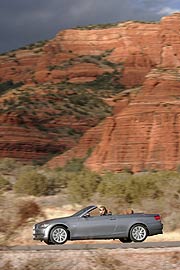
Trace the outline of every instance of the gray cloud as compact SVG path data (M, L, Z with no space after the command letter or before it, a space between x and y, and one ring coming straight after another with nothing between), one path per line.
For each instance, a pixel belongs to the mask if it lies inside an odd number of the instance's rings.
M60 30L73 27L92 24L109 23L131 20L154 21L160 20L161 17L175 11L180 10L180 5L179 0L158 0L154 1L150 0L113 0L109 1L105 0L33 0L8 0L4 1L0 0L0 34L1 38L0 47L0 52L11 50L41 40L53 38Z

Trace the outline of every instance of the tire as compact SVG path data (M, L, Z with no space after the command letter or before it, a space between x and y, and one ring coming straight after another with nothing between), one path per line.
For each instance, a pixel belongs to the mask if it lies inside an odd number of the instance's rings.
M135 242L143 242L146 238L148 236L148 232L146 227L144 225L140 224L137 224L133 226L130 230L130 231L129 235L131 240Z
M44 240L44 242L48 245L54 245L54 243L53 243L48 240Z
M62 226L57 226L53 228L50 233L50 242L52 242L54 244L64 244L68 239L68 233L66 229Z
M125 238L119 238L119 240L123 243L129 243L133 241L128 237L123 237Z

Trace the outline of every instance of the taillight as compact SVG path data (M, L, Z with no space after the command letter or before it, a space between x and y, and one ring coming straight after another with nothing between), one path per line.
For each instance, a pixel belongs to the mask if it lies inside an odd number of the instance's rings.
M155 215L154 218L156 220L161 220L161 219L160 215Z

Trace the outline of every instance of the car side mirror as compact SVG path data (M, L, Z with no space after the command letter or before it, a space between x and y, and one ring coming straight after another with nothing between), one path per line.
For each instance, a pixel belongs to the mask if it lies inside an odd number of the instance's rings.
M82 216L85 218L90 217L90 214L88 213Z

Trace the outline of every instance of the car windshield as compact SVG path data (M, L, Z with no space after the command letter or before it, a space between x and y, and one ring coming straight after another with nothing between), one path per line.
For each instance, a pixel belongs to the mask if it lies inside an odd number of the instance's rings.
M96 206L92 205L93 206L89 206L82 209L77 212L76 213L72 215L72 217L79 216L83 215L83 213L87 213L89 209L89 211L92 209L96 208Z

